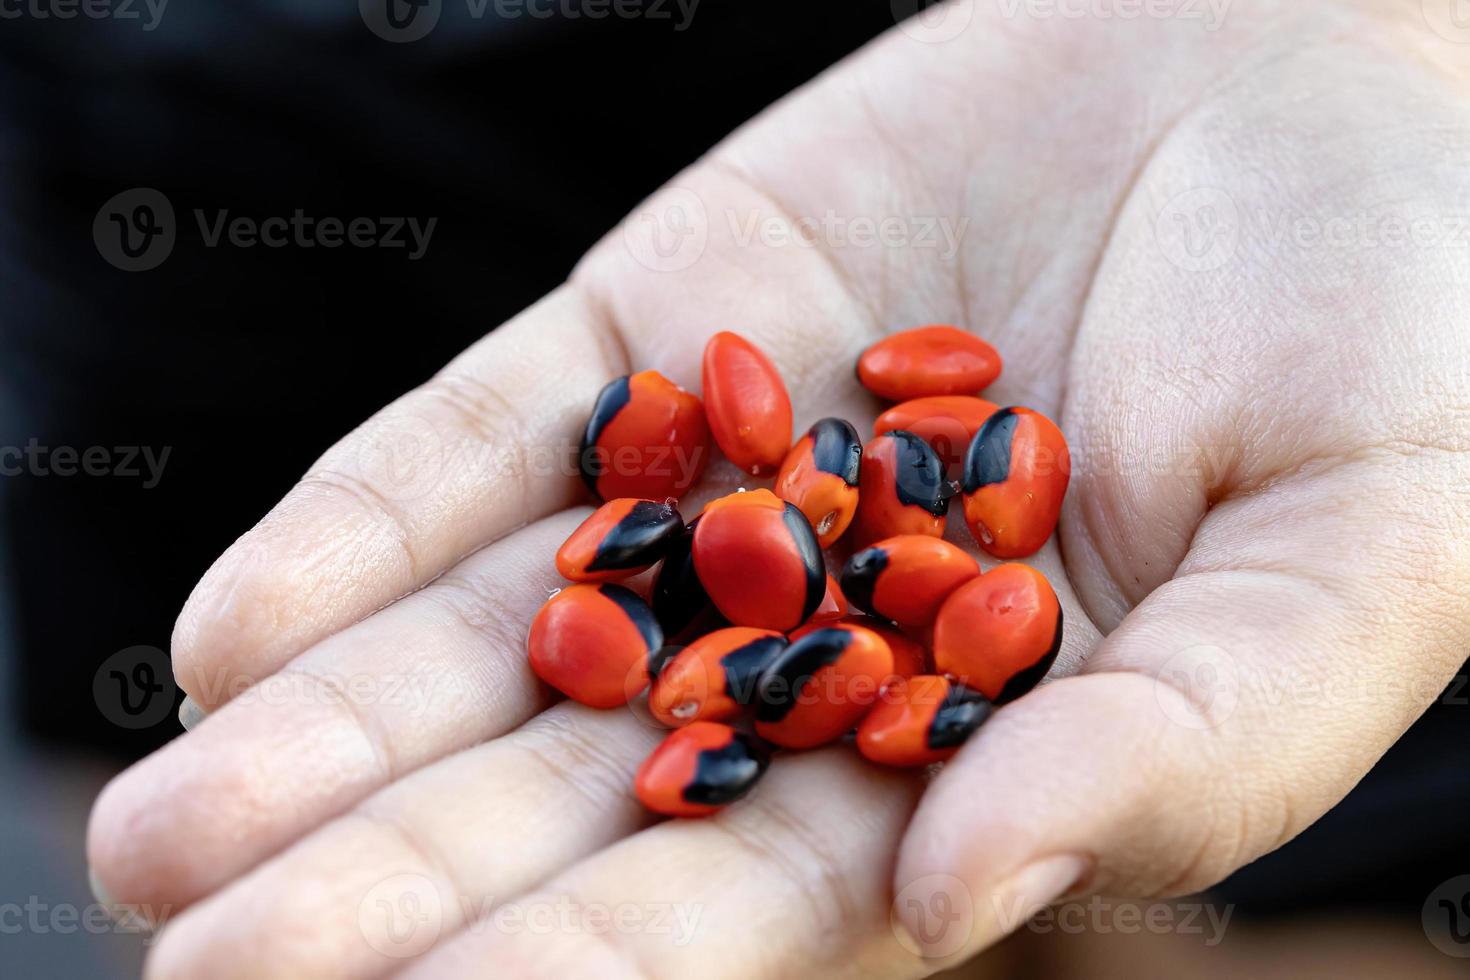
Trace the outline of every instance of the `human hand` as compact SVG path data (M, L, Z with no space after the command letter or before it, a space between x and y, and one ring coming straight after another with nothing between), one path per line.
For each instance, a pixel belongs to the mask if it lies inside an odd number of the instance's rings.
M178 908L149 957L151 976L589 975L923 975L974 953L1020 923L1019 911L1072 892L1150 897L1200 890L1290 838L1335 804L1425 707L1465 657L1470 614L1469 250L1452 247L1470 149L1463 52L1427 29L1416 2L1385 10L1323 0L1287 6L1240 1L1215 32L1196 21L1007 18L1004 5L956 6L936 29L906 25L762 116L644 205L581 264L570 281L332 448L293 492L210 569L181 614L173 646L178 682L212 717L117 779L97 803L88 840L92 867L114 901ZM737 328L773 354L794 397L799 431L821 414L869 423L878 407L852 380L855 355L887 329L946 320L978 330L1006 356L1007 371L986 397L1056 417L1073 444L1074 480L1058 538L1033 560L1055 582L1069 621L1054 681L1001 710L934 780L875 769L845 746L781 756L751 798L708 820L654 824L631 797L632 772L660 735L633 711L599 712L550 700L525 666L524 631L557 579L550 556L586 512L581 481L566 465L595 394L612 376L650 367L697 391L699 351L712 331ZM561 905L664 911L673 930L512 929L470 920L500 904L532 914ZM1380 219L1434 223L1437 241L1387 245ZM750 479L714 465L689 507ZM804 215L819 226L815 248L779 240L780 224ZM905 247L858 242L859 222L886 222ZM1303 237L1298 219L1351 224L1347 236ZM381 910L423 911L404 939Z

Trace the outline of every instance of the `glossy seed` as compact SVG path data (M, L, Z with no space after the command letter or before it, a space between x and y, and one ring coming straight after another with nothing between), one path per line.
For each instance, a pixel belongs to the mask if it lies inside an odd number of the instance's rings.
M966 456L962 486L965 520L984 551L1001 559L1025 558L1040 550L1056 528L1070 477L1071 464L1068 446L1059 428L1046 417L1023 407L1004 408L991 417L976 435Z
M895 681L885 692L879 702L859 725L856 742L859 752L870 761L894 767L918 767L944 761L954 755L960 747L993 713L993 705L978 692L940 676L921 675Z
M709 458L709 431L702 401L652 370L613 380L600 393L586 427L578 460L584 480L600 499L635 498L655 500L681 496L700 477Z
M931 396L976 395L999 377L1003 363L995 349L979 337L952 326L933 325L916 328L891 335L868 348L858 360L858 379L870 391L881 398L897 402Z
M785 457L791 440L793 416L790 399L779 373L767 355L749 341L735 333L724 331L714 335L706 345L703 361L703 389L710 427L716 442L725 456L739 468L754 475L773 473Z
M979 566L973 557L943 539L922 535L902 535L881 541L853 555L843 568L841 585L850 602L877 616L911 628L921 628L931 624L942 604L957 588L981 574Z
M701 584L720 613L734 625L789 632L815 613L827 589L824 563L812 527L798 509L765 489L727 495L710 503L695 523L692 546L693 562Z
M595 582L620 580L644 571L663 558L672 545L684 532L684 523L677 509L671 503L625 498L620 498L605 503L577 528L557 552L555 560L559 573L572 581Z
M722 724L700 721L670 733L642 764L635 777L635 792L641 803L654 812L677 817L698 817L710 815L746 795L764 773L769 763L769 755L754 739Z
M864 547L883 539L904 534L921 534L941 538L945 531L947 510L954 489L945 478L943 465L926 442L907 430L895 430L874 438L864 447L860 470L860 488L857 514L853 524L853 540L856 547Z
M655 719L671 727L679 727L692 721L725 721L736 717L753 702L757 679L767 665L788 643L780 632L742 627L731 627L710 633L695 640L662 664L649 694L649 708Z
M536 676L577 702L602 709L624 705L649 685L650 668L663 646L663 634L650 609L635 592L615 584L576 584L563 589L540 609L531 626L527 641L530 665Z
M935 396L911 400L892 407L878 417L874 426L874 436L899 429L911 431L929 444L944 465L947 474L957 475L973 438L988 419L1001 408L986 399L967 396Z
M957 589L943 604L934 623L934 656L937 670L975 689L997 704L1008 702L1032 689L1046 674L1055 661L1063 639L1063 612L1054 590L1044 575L1027 565L1011 563L997 567Z
M784 459L773 488L778 497L796 505L813 525L822 548L829 547L845 532L856 514L859 498L860 463L863 450L861 439L853 425L840 419L828 418L819 421L796 443Z
M874 703L893 672L893 656L886 642L874 631L841 623L823 624L790 644L763 671L756 687L756 733L773 743L790 748L809 748L836 740L849 732Z

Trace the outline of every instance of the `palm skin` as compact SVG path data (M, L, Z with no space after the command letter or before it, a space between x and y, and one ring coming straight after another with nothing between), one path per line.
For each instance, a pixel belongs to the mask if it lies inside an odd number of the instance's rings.
M1218 31L1191 20L1006 17L1003 6L953 7L951 28L897 30L752 123L644 205L581 263L570 281L331 449L292 494L216 563L190 597L173 638L178 682L212 717L108 786L94 811L88 850L97 879L115 901L169 908L149 975L212 976L924 975L978 952L1035 904L1086 892L1144 897L1200 890L1297 833L1338 801L1430 701L1464 658L1470 636L1468 249L1452 246L1453 216L1469 213L1462 175L1470 154L1464 51L1428 28L1418 5L1236 3ZM598 712L550 700L525 668L524 629L557 580L550 556L586 511L583 485L564 463L598 388L615 375L650 367L697 391L700 349L716 329L738 329L773 354L794 397L798 429L827 414L869 425L879 406L852 379L855 355L885 331L926 322L956 322L984 334L1007 359L988 397L1057 418L1074 447L1074 481L1058 536L1033 560L1058 586L1069 625L1054 681L1000 712L935 779L875 769L844 745L780 758L752 798L709 820L654 824L630 797L631 773L659 736L635 711ZM698 919L687 937L656 928L523 927L476 919L502 905L513 910L663 908ZM1442 239L1399 247L1360 233L1314 241L1298 221L1438 222ZM827 228L812 248L761 231L800 216ZM688 506L753 480L716 464ZM856 241L860 218L917 238L898 248ZM377 910L430 910L405 940ZM956 511L949 537L973 547Z

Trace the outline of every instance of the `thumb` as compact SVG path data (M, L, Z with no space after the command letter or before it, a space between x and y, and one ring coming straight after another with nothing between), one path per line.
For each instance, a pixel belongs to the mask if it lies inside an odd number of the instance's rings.
M1143 898L1198 892L1290 839L1338 802L1440 692L1464 657L1470 606L1463 524L1448 497L1423 491L1464 474L1427 473L1413 459L1346 465L1290 487L1230 500L1210 512L1173 579L1154 591L1093 654L1079 675L1046 685L996 713L928 789L902 844L895 875L895 916L922 955L945 963L971 957L1059 898L1094 893Z

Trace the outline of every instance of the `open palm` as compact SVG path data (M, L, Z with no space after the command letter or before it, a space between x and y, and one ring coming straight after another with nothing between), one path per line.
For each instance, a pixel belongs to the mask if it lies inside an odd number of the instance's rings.
M281 504L216 563L190 597L173 638L178 682L211 717L116 780L97 803L88 844L95 875L112 898L170 918L148 965L153 976L644 976L923 975L990 944L1033 904L1088 891L1147 896L1201 889L1291 837L1336 803L1434 697L1470 647L1470 248L1454 248L1452 216L1470 213L1463 173L1470 157L1464 52L1428 29L1418 6L1240 2L1220 26L1186 18L1039 18L985 3L896 30L751 124L645 204L555 291L333 447ZM781 756L749 799L708 820L655 824L631 796L632 774L661 733L635 710L600 712L552 699L526 667L525 629L558 580L551 555L589 510L572 459L594 396L611 377L651 367L697 392L700 350L713 331L735 328L773 355L793 396L799 429L827 414L868 426L879 407L853 380L855 355L887 330L950 321L983 334L1007 359L987 397L1055 417L1073 444L1075 477L1058 537L1033 560L1055 581L1067 613L1066 641L1051 682L1001 711L934 780L869 766L849 746ZM752 480L717 463L688 506ZM1384 218L1421 228L1407 244L1385 243Z

